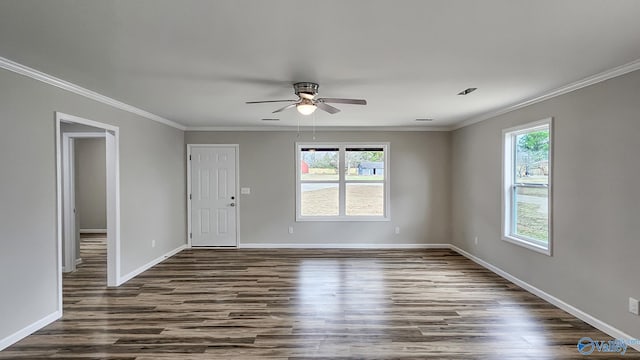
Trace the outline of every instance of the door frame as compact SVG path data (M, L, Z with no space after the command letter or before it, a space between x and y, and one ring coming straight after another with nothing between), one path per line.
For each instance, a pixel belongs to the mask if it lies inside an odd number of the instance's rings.
M193 147L228 148L235 148L235 174L236 182L235 187L236 204L235 208L236 228L236 243L235 247L238 248L240 244L240 195L239 188L240 190L239 173L239 144L187 144L187 152L186 156L187 168L187 191L186 195L187 203L187 233L186 235L188 248L192 248L192 220L191 201L190 197L192 185L191 184L191 151ZM216 247L200 247L197 248L218 248Z
M62 285L62 278L63 264L62 260L63 224L63 204L65 200L63 196L63 170L62 166L63 158L63 139L61 125L65 123L86 125L105 130L104 134L106 151L107 234L107 285L111 287L118 286L123 283L121 276L120 216L119 135L119 127L106 124L59 112L55 112L55 138L56 160L57 240L57 267L58 277L57 281L58 303L58 309L62 314Z
M62 133L62 182L63 190L62 211L64 224L63 229L63 242L65 251L63 251L64 260L63 263L63 271L68 273L76 270L76 260L75 256L76 252L76 211L77 213L75 186L75 139L84 138L106 138L106 133L104 132L77 132Z

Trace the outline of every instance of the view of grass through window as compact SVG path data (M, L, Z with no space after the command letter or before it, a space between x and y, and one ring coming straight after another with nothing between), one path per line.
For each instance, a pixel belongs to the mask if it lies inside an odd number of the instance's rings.
M542 242L548 242L549 236L549 211L548 207L549 187L549 129L518 134L515 139L515 172L514 176L515 192L514 196L515 202L515 233Z
M384 184L385 178L384 150L380 148L369 147L361 148L345 148L320 147L316 148L300 148L300 183L301 201L300 216L384 216ZM340 187L344 185L344 214L340 214ZM344 163L340 164L341 150Z
M306 148L301 151L301 155L300 179L304 181L301 185L301 193L302 197L301 208L301 216L339 216L339 175L338 171L339 155L339 148Z

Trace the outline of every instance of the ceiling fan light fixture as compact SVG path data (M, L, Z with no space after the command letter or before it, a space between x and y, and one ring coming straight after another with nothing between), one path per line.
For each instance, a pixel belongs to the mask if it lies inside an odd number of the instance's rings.
M367 101L363 99L333 98L317 98L319 85L317 83L305 82L293 83L294 92L299 98L295 100L277 100L249 101L245 103L250 104L273 103L285 102L289 104L271 112L275 114L295 107L300 114L306 116L313 114L318 108L330 114L340 113L340 109L328 104L333 103L357 105L367 105Z
M305 115L310 115L315 112L316 108L317 108L316 105L310 104L298 104L296 107L297 110L300 114Z
M310 115L316 111L317 107L312 101L306 99L304 97L300 103L296 105L296 108L299 113L303 115Z

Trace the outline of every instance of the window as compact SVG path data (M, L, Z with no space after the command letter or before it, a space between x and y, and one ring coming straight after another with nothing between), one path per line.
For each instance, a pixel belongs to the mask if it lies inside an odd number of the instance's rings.
M311 143L307 144L297 143L296 148L296 203L296 221L385 221L389 219L388 154L388 143L376 144L339 143L325 144Z
M504 152L503 165L503 204L502 208L503 224L503 239L546 254L551 256L551 215L552 193L551 189L552 153L552 120L551 118L503 131Z

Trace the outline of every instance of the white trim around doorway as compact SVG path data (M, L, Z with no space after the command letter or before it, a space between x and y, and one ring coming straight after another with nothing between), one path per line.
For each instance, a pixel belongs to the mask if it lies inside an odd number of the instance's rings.
M119 170L119 128L114 126L59 112L55 112L56 176L57 222L57 272L58 312L62 315L62 277L63 263L62 259L63 225L63 171L62 167L63 157L61 140L76 137L105 137L107 171L107 286L119 286L124 282L121 276L120 260L121 256L120 247L120 193ZM67 136L63 135L61 127L63 123L81 124L104 130L104 133L74 133Z

